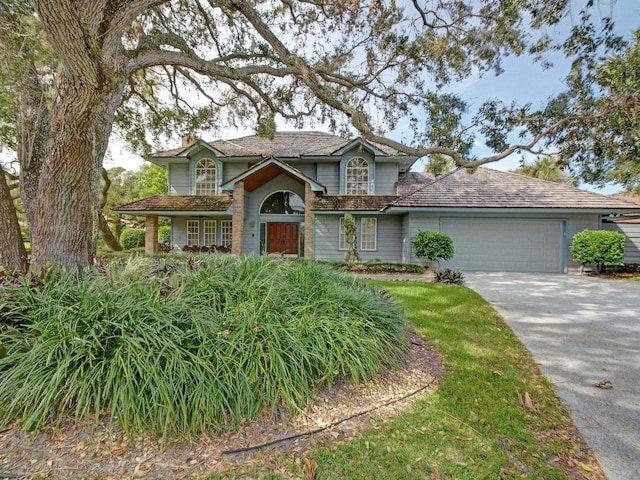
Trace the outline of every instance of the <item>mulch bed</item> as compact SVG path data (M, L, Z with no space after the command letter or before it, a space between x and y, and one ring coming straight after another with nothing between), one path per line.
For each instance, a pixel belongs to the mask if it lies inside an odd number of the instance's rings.
M153 437L140 435L130 439L120 429L88 426L69 420L56 429L35 433L24 431L15 425L0 432L0 478L33 478L39 475L53 478L76 479L82 478L111 479L142 478L181 479L226 472L256 461L264 462L273 451L302 453L313 444L329 444L348 440L371 426L372 419L389 418L408 407L427 390L435 387L443 369L441 357L415 335L412 340L413 351L411 357L400 371L391 372L363 385L358 385L342 382L320 393L304 414L277 418L271 414L265 414L263 418L245 423L236 431L203 434L195 441L174 440L162 441Z

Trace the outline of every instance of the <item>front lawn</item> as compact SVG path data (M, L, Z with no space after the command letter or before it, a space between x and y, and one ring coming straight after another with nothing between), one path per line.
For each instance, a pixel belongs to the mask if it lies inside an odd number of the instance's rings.
M443 355L447 372L438 388L423 396L414 407L390 421L379 422L376 427L353 441L332 447L316 447L302 460L287 456L264 455L269 468L256 467L243 472L251 477L284 478L294 477L332 479L492 479L506 478L561 479L568 478L601 479L605 478L597 464L578 439L572 421L528 352L492 308L474 292L464 287L413 282L376 282L374 286L386 289L399 301L411 321L430 343ZM235 478L236 473L216 478Z

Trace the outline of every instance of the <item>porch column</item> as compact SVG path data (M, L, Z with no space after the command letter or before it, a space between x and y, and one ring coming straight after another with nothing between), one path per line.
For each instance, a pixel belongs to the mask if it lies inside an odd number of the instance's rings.
M158 215L147 215L145 219L145 254L154 254L158 252Z
M234 187L233 196L234 211L232 219L232 244L231 253L239 256L243 254L244 221L245 201L245 191L243 182L237 182Z
M306 182L305 185L305 217L304 240L304 258L309 259L313 258L313 236L314 228L313 221L312 202L315 197L315 194L312 189L310 183Z

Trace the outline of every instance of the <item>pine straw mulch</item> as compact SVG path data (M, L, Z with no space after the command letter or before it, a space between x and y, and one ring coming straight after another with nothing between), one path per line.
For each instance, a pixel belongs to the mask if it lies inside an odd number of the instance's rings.
M271 415L243 424L239 430L200 435L194 442L173 440L163 442L154 437L140 435L130 440L120 429L94 428L69 420L56 429L37 433L25 432L15 425L0 432L0 478L55 478L67 479L94 478L103 480L133 478L181 479L226 472L250 463L268 461L269 452L277 451L291 453L302 452L313 443L327 444L348 440L370 426L372 419L388 418L411 405L420 394L435 386L443 368L441 357L415 335L411 342L413 351L411 357L399 371L394 371L363 385L358 385L342 382L320 392L304 414L288 417L275 418Z
M88 479L105 480L145 478L174 480L203 477L213 474L226 474L226 478L254 478L250 473L255 466L260 472L275 471L287 478L279 452L295 457L297 462L310 470L304 478L315 478L314 460L303 464L304 452L313 444L328 445L348 441L381 420L392 417L412 405L425 391L435 388L443 372L442 357L414 334L412 341L412 354L404 366L362 386L342 382L320 392L304 414L277 418L271 415L243 424L239 430L204 434L192 442L173 440L163 442L154 437L140 435L131 439L118 429L94 428L69 420L56 429L37 433L25 432L15 425L0 432L0 478L43 479ZM593 455L574 426L559 433L564 439L573 445L573 450L563 457L550 458L549 462L564 471L569 480L605 480L605 476ZM527 470L514 458L509 457L510 464L526 476ZM542 438L549 432L539 432Z

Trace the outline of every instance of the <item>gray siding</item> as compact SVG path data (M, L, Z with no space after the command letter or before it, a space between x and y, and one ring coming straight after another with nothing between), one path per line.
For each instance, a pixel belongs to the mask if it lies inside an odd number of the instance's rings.
M339 193L340 189L340 162L330 163L317 163L317 181L327 188L327 193L331 195L335 195Z
M377 220L377 249L373 251L359 251L362 261L379 261L400 262L402 258L402 216L395 216L355 215L358 239L360 239L360 218L376 216ZM314 221L314 258L321 260L333 260L344 261L346 251L339 249L339 221L340 215L316 215Z
M234 163L228 162L230 163L223 163L222 179L222 183L224 183L235 177L244 171L249 167L248 163L240 163L232 162Z
M177 217L172 219L172 248L182 248L187 243L186 236L186 218L182 217Z
M291 163L292 166L300 171L305 175L315 180L317 176L317 170L316 163Z
M397 167L395 163L377 163L375 169L375 194L380 195L393 195L396 193L397 173Z
M616 223L603 223L602 228L606 230L616 231L627 236L627 239L625 245L625 254L623 258L623 263L640 263L640 224L636 223L632 224Z
M187 164L170 164L168 172L169 194L172 195L186 195L190 194L189 165Z

